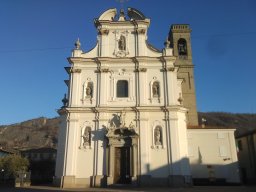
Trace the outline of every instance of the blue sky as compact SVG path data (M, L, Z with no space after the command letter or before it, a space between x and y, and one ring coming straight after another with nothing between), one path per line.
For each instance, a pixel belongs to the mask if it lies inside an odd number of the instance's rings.
M120 9L121 5L115 0L0 0L0 60L2 72L0 76L0 125L9 124L42 116L49 117L57 116L56 110L62 105L61 100L67 89L63 81L67 76L64 67L69 65L65 58L69 57L75 41L79 37L84 51L91 49L96 43L96 30L93 23L93 19L99 17L102 12L113 7ZM145 16L151 19L151 24L148 34L148 41L160 50L164 47L163 43L167 36L171 24L185 23L191 25L192 31L192 42L193 62L195 66L195 79L198 111L217 111L237 113L256 113L256 63L255 59L256 53L256 0L178 0L130 0L124 4L124 8L133 7L143 12Z

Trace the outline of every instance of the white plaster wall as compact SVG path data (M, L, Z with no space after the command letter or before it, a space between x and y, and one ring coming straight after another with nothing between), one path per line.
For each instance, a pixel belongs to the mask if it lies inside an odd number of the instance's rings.
M95 118L95 114L93 113L82 113L80 114L79 115L79 119L76 134L76 141L74 142L73 149L78 151L77 152L75 157L76 171L75 169L76 177L79 178L87 178L93 175L93 166L95 158L94 155L94 149L95 151L94 142L92 141L91 143L91 147L87 146L86 148L83 147L83 143L82 138L83 133L82 131L84 126L90 126L92 130L92 133L95 129L95 124L94 120ZM92 134L92 140L94 136L94 134Z
M186 145L187 145L187 140L186 119L185 115L186 111L186 109L178 107L179 108L172 108L169 115L169 123L170 127L169 134L169 139L171 150L171 163L172 161L171 171L172 175L190 175L190 169L187 154L188 153Z
M189 156L192 173L193 178L209 178L211 169L215 174L210 174L217 178L225 178L229 182L239 182L238 166L235 143L234 138L234 130L222 129L188 129L188 138ZM213 168L209 168L210 165Z
M78 114L74 113L71 113L68 121L68 125L67 125L69 129L68 134L67 140L66 155L66 164L65 175L70 176L72 176L76 174L76 169L77 163L76 165L77 155L77 149L78 151L77 143L79 139L78 137L79 127L79 120L78 122L79 117Z
M89 177L93 175L93 160L94 160L93 156L94 152L94 148L90 149L79 149L77 156L76 163L78 165L76 171L76 177L79 178L91 178Z
M66 115L61 115L60 117L61 123L59 127L58 139L57 154L56 161L55 176L59 178L63 175L64 171L65 152L66 140L67 133L66 120Z
M166 127L166 123L164 120L165 116L164 112L160 111L158 112L150 112L149 115L149 123L147 135L148 135L149 141L148 151L147 152L149 156L149 174L153 176L154 177L166 177L170 175L169 168L171 162L168 161L168 153L167 140L166 142L167 136L166 129L169 129ZM154 129L157 125L162 127L162 145L157 145L156 147L154 140Z

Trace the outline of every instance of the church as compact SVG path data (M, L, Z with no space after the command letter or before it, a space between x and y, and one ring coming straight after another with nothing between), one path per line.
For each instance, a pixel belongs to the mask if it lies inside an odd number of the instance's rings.
M59 132L57 158L54 182L57 186L64 188L73 187L103 187L119 185L128 186L191 186L195 180L224 181L230 183L239 183L239 179L234 134L234 129L201 128L198 124L194 80L190 35L191 30L189 25L181 24L172 25L162 51L155 48L147 41L147 36L150 20L141 12L133 8L125 10L108 9L93 21L98 33L96 46L87 52L83 52L79 39L75 42L75 47L68 59L70 66L65 68L70 78L65 81L68 87L67 97L63 99L63 107L57 111L62 119Z

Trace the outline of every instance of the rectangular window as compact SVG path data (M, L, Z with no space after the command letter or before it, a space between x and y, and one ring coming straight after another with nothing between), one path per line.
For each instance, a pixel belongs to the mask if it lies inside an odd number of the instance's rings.
M225 133L222 132L218 132L217 135L218 139L224 139L225 137Z
M227 150L225 146L220 146L219 148L220 156L222 157L226 157L227 155Z
M121 98L124 97L128 97L128 81L124 80L121 80L117 81L117 97Z

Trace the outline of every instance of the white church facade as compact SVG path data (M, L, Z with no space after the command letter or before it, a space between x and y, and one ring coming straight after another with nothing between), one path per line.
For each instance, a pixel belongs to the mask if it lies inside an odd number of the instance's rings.
M200 138L193 141L191 135L196 138L195 128L189 136L188 125L198 125L194 90L192 56L191 58L190 30L188 25L173 25L171 33L165 43L165 47L160 51L156 49L147 42L147 33L150 22L139 10L128 8L126 16L122 9L118 14L116 9L108 9L94 22L98 32L96 47L88 52L82 52L79 39L76 43L72 55L68 60L70 64L66 69L69 75L68 86L68 95L64 102L64 106L58 111L62 119L60 128L55 176L55 184L61 187L90 187L109 186L117 184L122 184L138 186L177 186L192 185L193 172L201 169L191 169L190 159L196 157L189 155L193 146L197 149ZM230 130L226 150L232 151L232 162L237 162L232 135L234 131ZM233 176L230 181L235 183L240 181L238 177ZM236 172L236 165L229 169ZM216 135L222 131L217 129Z

